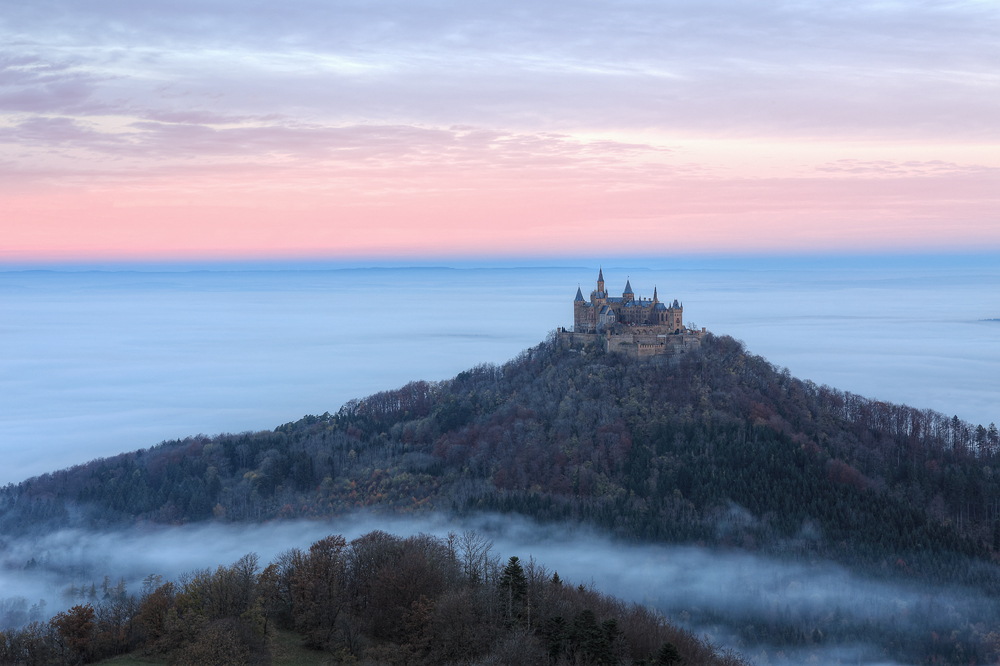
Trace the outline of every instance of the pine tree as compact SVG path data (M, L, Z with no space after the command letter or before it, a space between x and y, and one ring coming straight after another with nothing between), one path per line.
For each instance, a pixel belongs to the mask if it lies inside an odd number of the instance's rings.
M675 664L679 664L683 661L676 647L671 642L665 642L661 647L657 654L656 663L657 666L672 666Z
M598 626L595 614L587 608L574 618L573 628L570 639L575 652L591 663L596 664L613 664L613 654L611 644L608 639L608 626Z
M508 618L513 620L515 616L515 609L520 607L524 601L527 593L527 580L518 557L512 556L503 570L499 583L500 590L507 598L507 608Z
M500 580L500 587L505 591L518 600L523 600L527 592L527 580L518 557L512 556L503 570Z
M562 616L555 616L548 619L544 627L543 632L548 644L548 651L551 661L556 662L566 649L566 643L570 636L569 629L566 622Z

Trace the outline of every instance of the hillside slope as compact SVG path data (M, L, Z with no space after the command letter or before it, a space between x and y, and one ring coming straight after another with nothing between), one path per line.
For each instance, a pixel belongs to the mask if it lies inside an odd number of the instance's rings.
M307 550L290 549L265 566L251 553L231 565L191 573L174 582L150 576L140 594L128 595L124 590L73 606L45 623L35 622L19 628L0 627L0 665L75 666L129 653L132 664L145 657L174 666L269 666L273 664L353 664L357 666L419 666L489 664L500 666L747 666L751 662L730 651L723 651L644 606L566 582L532 558L523 564L516 555L504 562L486 538L471 532L442 539L426 535L402 538L376 530L348 542L342 535L331 535L312 544ZM300 644L288 650L290 631L302 638Z
M976 426L933 412L872 400L793 378L729 337L708 335L702 349L666 367L631 361L593 349L570 349L549 340L501 366L481 365L441 383L417 382L346 404L335 414L312 416L263 432L187 438L48 474L0 489L0 529L7 534L71 525L106 527L142 521L177 523L205 520L244 521L343 514L363 507L398 512L431 510L516 512L542 520L583 520L629 538L817 554L865 568L889 566L963 579L982 573L968 561L990 561L1000 547L998 480L992 472L1000 443L995 426Z

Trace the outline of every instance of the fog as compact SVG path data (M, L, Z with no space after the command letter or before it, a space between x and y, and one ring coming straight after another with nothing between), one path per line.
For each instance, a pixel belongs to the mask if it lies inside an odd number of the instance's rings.
M0 271L0 456L0 483L14 482L65 466L190 435L268 429L310 413L333 412L348 400L418 379L441 380L481 362L502 362L541 340L557 326L572 326L572 299L579 284L587 294L595 285L597 261L592 266L545 268L381 268L338 270L226 270L36 271ZM686 321L744 340L750 349L802 378L877 398L934 409L985 425L1000 418L995 405L1000 404L1000 321L982 321L1000 318L1000 260L990 257L910 257L649 260L642 263L609 262L603 266L611 293L621 292L628 277L638 295L683 301Z
M73 603L62 592L71 584L88 588L108 575L114 585L123 576L131 593L139 591L143 579L153 573L173 580L183 572L229 564L248 552L256 552L264 563L289 547L303 548L332 532L350 539L377 528L399 535L426 533L440 536L472 529L493 539L496 555L534 559L573 585L582 584L660 609L674 620L710 637L713 642L739 649L765 663L769 654L796 663L835 663L841 659L864 664L880 662L878 646L853 643L796 651L746 641L745 628L748 623L795 623L796 619L839 617L837 626L846 636L863 636L880 627L915 636L996 615L995 603L974 590L931 587L864 579L835 564L823 561L790 563L741 551L720 551L690 546L641 545L618 542L592 530L538 525L522 518L490 515L456 521L439 515L408 519L364 514L329 521L281 522L259 525L207 524L179 527L140 527L118 532L66 531L5 542L0 553L0 597L22 596L32 605L45 598L48 615ZM23 568L31 558L39 564L32 569Z

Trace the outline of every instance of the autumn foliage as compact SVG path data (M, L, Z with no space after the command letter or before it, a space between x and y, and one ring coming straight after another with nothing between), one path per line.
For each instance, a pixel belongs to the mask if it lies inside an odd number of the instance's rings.
M472 532L441 538L424 535L402 538L376 530L348 543L340 536L330 536L315 543L306 551L290 549L261 570L252 554L227 567L194 572L175 582L162 583L140 595L75 606L48 622L0 633L0 664L42 666L90 663L113 655L134 652L163 657L176 666L248 666L270 664L270 643L275 630L298 632L306 646L327 653L330 663L384 665L488 664L518 666L575 666L672 664L742 666L747 663L735 654L720 651L646 607L565 582L537 562L511 557L503 563L488 540Z

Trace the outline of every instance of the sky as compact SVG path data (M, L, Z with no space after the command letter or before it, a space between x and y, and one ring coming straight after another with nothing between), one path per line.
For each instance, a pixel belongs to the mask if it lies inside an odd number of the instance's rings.
M582 254L749 252L967 251L1000 249L1000 5L991 1L822 2L771 0L476 2L398 0L354 2L218 0L0 1L0 262L470 256L570 256Z

